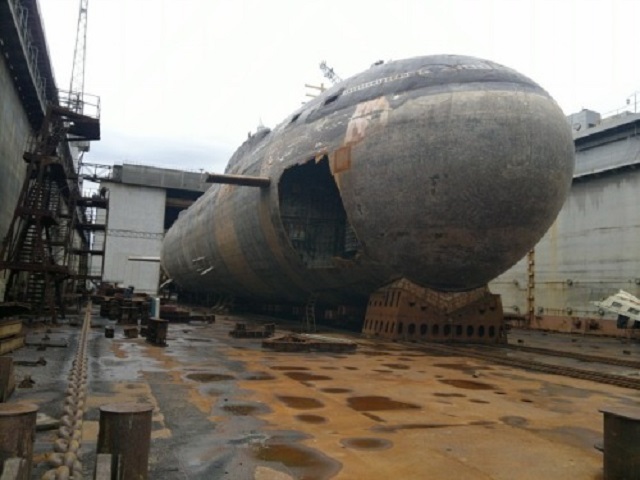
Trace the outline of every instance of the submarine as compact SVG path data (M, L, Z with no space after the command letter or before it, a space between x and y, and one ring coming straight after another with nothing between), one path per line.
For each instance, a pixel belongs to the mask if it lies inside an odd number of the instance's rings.
M530 79L512 69L485 59L454 55L434 55L380 63L329 88L291 114L273 130L262 128L248 138L230 158L224 174L209 174L212 185L167 231L162 246L161 265L181 290L214 294L240 300L303 305L312 294L320 301L336 305L365 302L375 289L401 278L438 292L465 292L480 288L520 260L541 238L556 218L568 193L574 169L574 147L571 130L561 109L547 92Z

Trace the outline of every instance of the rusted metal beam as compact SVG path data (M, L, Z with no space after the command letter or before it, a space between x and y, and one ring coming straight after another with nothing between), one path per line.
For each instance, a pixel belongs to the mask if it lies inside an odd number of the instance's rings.
M146 480L148 476L148 463L150 444L153 406L148 404L119 403L100 406L100 416L97 454L111 454L114 459L119 459L122 478L133 480Z
M264 188L269 186L271 182L270 178L242 175L208 173L206 181L207 183L228 184L244 186L257 187Z

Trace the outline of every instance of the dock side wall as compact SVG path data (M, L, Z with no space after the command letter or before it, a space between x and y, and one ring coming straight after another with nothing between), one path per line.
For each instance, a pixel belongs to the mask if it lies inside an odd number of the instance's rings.
M0 164L2 168L2 175L0 175L0 239L4 239L10 224L26 172L26 165L22 158L28 139L32 133L26 114L17 92L4 56L0 55ZM0 275L0 299L4 295L5 283L5 277Z
M640 296L640 192L640 170L628 169L608 172L602 175L585 177L574 182L568 199L556 221L535 248L535 309L537 317L533 327L572 332L586 332L622 335L626 332L615 328L615 315L605 313L592 303L603 299L622 289L636 296ZM525 314L527 310L527 264L525 258L490 284L491 290L501 295L505 312ZM600 154L607 154L604 146Z

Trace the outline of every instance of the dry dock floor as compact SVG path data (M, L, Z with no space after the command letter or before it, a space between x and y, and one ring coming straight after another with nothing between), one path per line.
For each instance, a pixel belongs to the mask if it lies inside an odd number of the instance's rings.
M363 338L349 333L324 333L359 341L358 351L348 354L312 353L279 353L261 349L260 339L234 339L227 334L241 317L219 316L214 324L171 324L167 348L153 346L140 339L125 339L119 325L114 339L104 338L103 326L111 323L95 315L89 342L89 391L83 431L84 469L88 479L93 471L100 405L117 402L148 402L154 406L150 467L151 479L254 479L258 480L317 479L546 479L602 479L602 455L593 445L602 440L602 415L598 410L604 406L639 406L640 392L586 381L534 372L421 349L421 345ZM37 402L41 411L59 419L61 414L64 390L79 328L66 326L52 327L51 340L68 339L70 348L49 348L42 353L29 346L13 353L14 358L34 360L43 355L49 363L44 367L15 367L18 380L28 373L36 383L32 389L17 389L10 401ZM628 359L640 359L640 345L616 340L521 332L513 332L511 341L549 348L583 349L605 356L627 355ZM54 432L38 432L35 449L36 473L46 471L44 453L51 451Z

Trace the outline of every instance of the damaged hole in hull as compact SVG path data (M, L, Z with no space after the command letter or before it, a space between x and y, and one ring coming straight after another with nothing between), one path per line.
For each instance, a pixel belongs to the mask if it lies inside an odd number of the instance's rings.
M348 221L339 191L330 170L326 154L319 162L312 161L291 167L282 174L279 184L279 199L282 224L290 242L307 268L315 269L336 267L340 259L349 260L354 258L358 252L359 244L354 231Z

